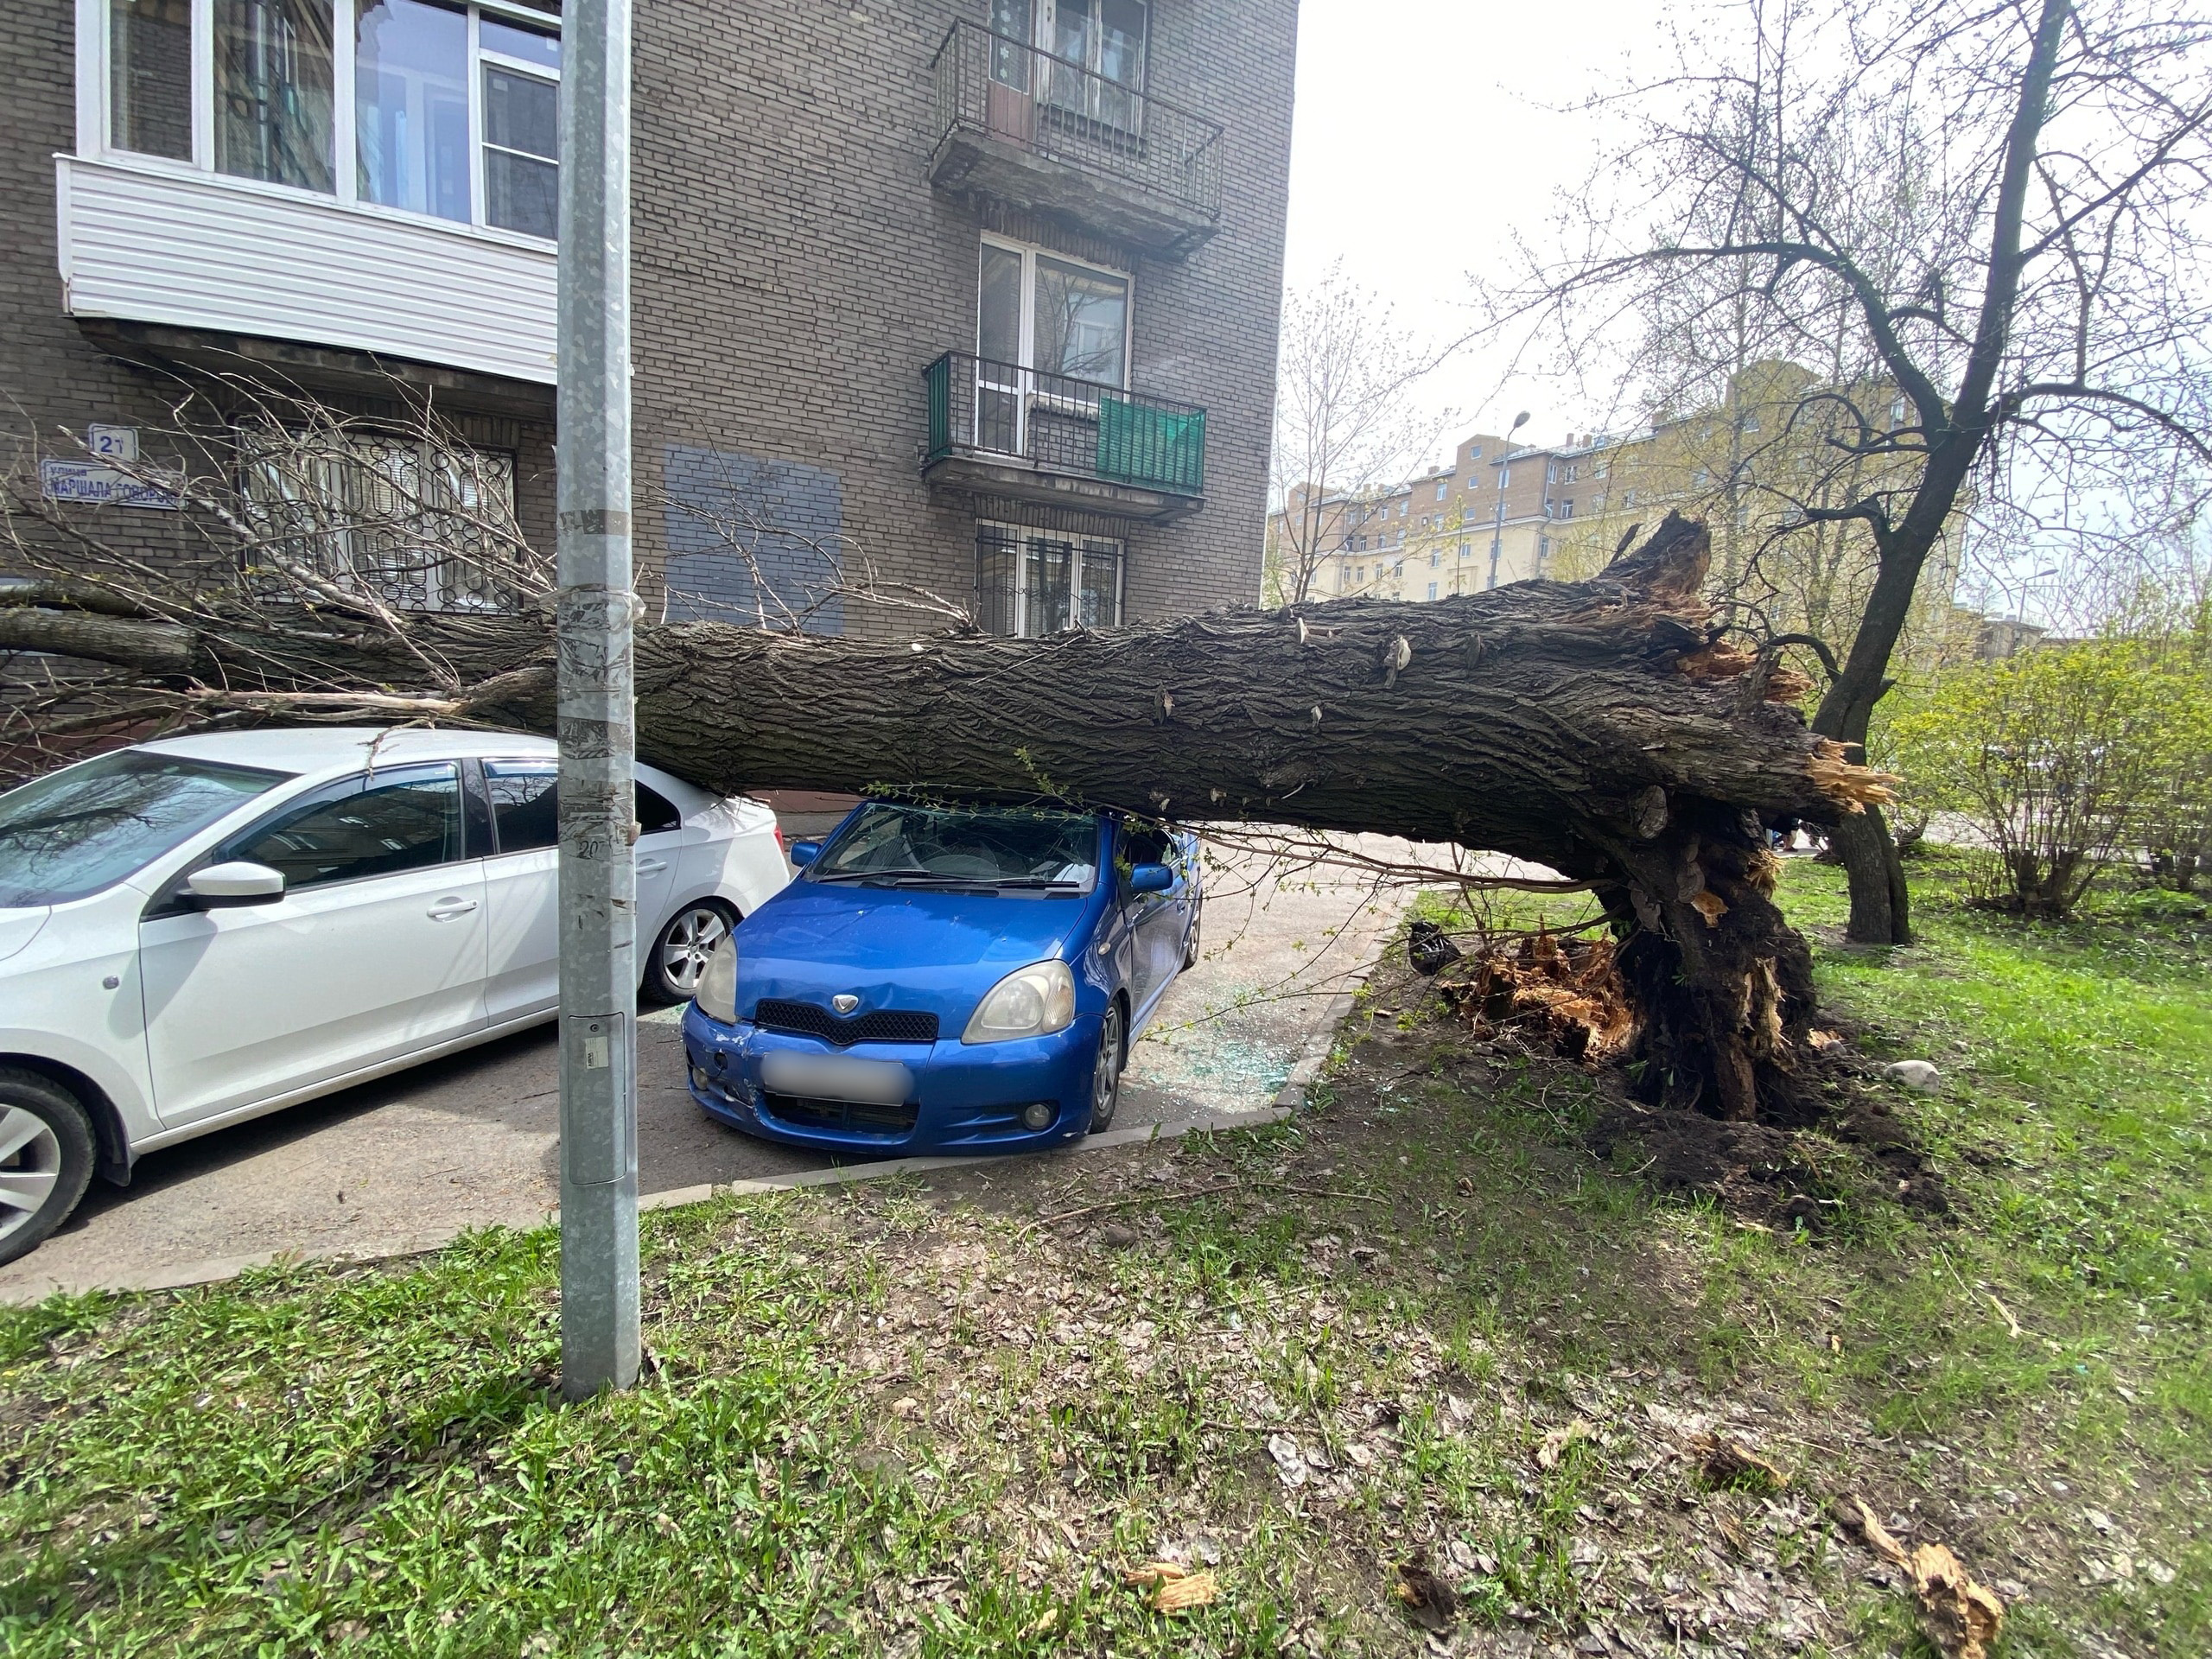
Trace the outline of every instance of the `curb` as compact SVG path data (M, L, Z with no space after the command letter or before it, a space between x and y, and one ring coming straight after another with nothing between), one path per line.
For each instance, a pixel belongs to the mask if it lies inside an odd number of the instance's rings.
M290 1263L368 1264L435 1252L466 1232L500 1224L523 1230L558 1223L558 1210L553 1208L476 1220L435 1234L404 1236L375 1246L308 1251L275 1250L107 1274L0 1287L0 1306L31 1306L54 1294L170 1290L226 1281L254 1268ZM1303 1108L1310 1087L1325 1065L1366 977L1364 970L1326 1005L1320 1027L1311 1034L1268 1106L1100 1133L1045 1157L1067 1157L1210 1131L1260 1128L1285 1120ZM937 1170L979 1168L1002 1163L1038 1161L1040 1154L918 1157L809 1170L790 1175L696 1185L639 1197L639 1212L682 1207L721 1198L874 1181Z

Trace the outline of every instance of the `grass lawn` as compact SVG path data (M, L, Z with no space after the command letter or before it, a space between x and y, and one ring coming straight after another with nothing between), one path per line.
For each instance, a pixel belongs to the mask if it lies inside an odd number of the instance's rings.
M1856 1491L1912 1540L1945 1541L2011 1605L2001 1656L2212 1652L2212 1372L2205 1322L2212 1217L2212 930L2170 901L2116 899L2088 922L2037 929L1960 906L1940 866L1921 877L1923 945L1884 957L1820 948L1821 987L1869 1055L1936 1059L1942 1091L1895 1098L1951 1192L1948 1223L1847 1196L1817 1239L1650 1190L1625 1152L1601 1161L1583 1140L1614 1080L1471 1039L1408 984L1382 976L1313 1110L1274 1128L849 1189L718 1202L647 1218L644 1254L651 1372L639 1389L574 1408L556 1402L555 1236L497 1231L386 1267L265 1270L218 1287L0 1310L0 1650L11 1654L919 1654L1910 1653L1922 1650L1904 1589L1830 1521L1827 1497ZM1842 906L1835 873L1793 861L1784 897L1798 923L1831 938ZM1213 1578L1214 1600L1161 1613L1125 1571L1161 1558ZM1446 1629L1423 1629L1392 1591L1417 1557L1459 1594ZM1707 1431L1757 1447L1789 1477L1717 1478L1694 1447ZM1859 1154L1809 1134L1806 1156L1844 1171Z

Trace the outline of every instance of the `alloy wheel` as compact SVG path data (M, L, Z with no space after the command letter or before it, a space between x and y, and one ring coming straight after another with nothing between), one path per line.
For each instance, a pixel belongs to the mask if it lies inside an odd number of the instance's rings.
M1102 1024L1098 1052L1094 1066L1090 1131L1096 1132L1109 1128L1118 1103L1118 1088L1122 1068L1122 1014L1118 1002L1109 1005Z
M38 1115L21 1106L0 1103L0 1241L3 1241L32 1224L54 1192L61 1174L62 1161L61 1142L52 1126Z
M700 978L714 952L731 930L728 918L719 909L709 905L696 905L677 914L663 932L659 951L659 970L667 988L688 999L696 990Z

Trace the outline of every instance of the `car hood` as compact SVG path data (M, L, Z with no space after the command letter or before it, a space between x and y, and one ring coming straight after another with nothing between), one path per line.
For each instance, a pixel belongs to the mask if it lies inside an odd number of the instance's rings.
M739 964L739 1008L747 1015L763 995L826 1005L839 993L859 997L855 1014L891 1009L936 1013L946 1035L956 1035L988 988L1014 968L1055 956L1086 925L1098 901L1097 894L1037 897L831 885L797 880L741 923L736 935Z
M0 909L0 961L3 961L28 946L41 930L50 914L50 906L38 906Z

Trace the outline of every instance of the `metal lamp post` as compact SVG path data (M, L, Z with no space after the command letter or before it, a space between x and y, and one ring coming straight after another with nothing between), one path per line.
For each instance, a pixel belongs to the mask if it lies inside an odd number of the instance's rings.
M634 1382L640 1364L634 1068L637 965L634 837L628 167L631 0L572 0L564 10L560 103L557 400L557 616L560 1011L562 1378L571 1401Z

